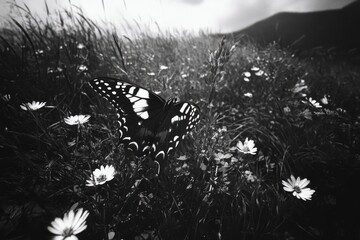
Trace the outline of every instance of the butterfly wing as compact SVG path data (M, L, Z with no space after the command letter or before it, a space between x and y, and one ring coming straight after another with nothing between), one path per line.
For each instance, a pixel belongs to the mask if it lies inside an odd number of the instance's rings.
M152 147L154 158L155 160L160 161L166 158L167 155L176 148L181 140L184 139L185 135L191 131L200 120L199 112L199 108L195 105L191 104L187 102L181 102L171 105L171 106L167 113L165 113L162 123L158 128L155 135L154 139L154 143Z
M153 141L156 134L156 128L160 116L166 101L156 94L137 85L124 80L120 80L104 77L92 79L89 83L92 88L103 97L106 99L116 108L117 112L118 122L120 126L119 131L121 141L125 146L125 148L134 152L139 157L146 155L152 151Z

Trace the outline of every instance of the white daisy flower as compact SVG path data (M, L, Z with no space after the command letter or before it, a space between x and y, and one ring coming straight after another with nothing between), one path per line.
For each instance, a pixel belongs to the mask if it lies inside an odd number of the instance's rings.
M291 111L290 107L287 106L283 108L283 111L286 113L290 113Z
M248 138L246 138L243 144L240 140L236 146L239 151L245 154L248 154L255 155L257 151L257 148L256 148L253 140L248 140Z
M108 181L110 181L113 179L116 172L114 167L111 165L106 165L105 167L103 166L100 167L100 169L96 169L94 170L90 180L87 180L86 186L90 186L101 185Z
M88 122L88 121L90 117L90 115L73 115L75 116L71 116L64 118L65 123L69 125L74 125L83 124L87 122Z
M29 103L24 103L20 105L21 109L26 110L32 110L34 111L39 109L45 106L46 102L38 102L32 101L32 103L28 102Z
M247 97L252 98L253 96L253 94L248 92L249 93L245 93L244 96Z
M322 107L315 99L314 101L311 97L307 100L316 108L322 108Z
M88 70L87 66L83 65L79 65L78 67L78 71L81 72L87 70Z
M10 94L6 94L2 95L0 93L1 98L6 102L9 102L11 98L11 95Z
M304 80L302 78L299 83L296 84L292 90L295 94L304 91L302 90L307 90L308 88L308 86L306 85Z
M82 49L86 47L85 46L83 43L79 43L77 46L78 49Z
M247 181L250 182L255 182L256 178L256 176L254 176L252 172L248 170L247 169L244 173L244 175Z
M324 96L321 100L321 102L325 105L329 104L328 103L328 98L329 96L324 95Z
M295 178L292 174L288 180L287 178L287 181L282 180L282 184L284 185L283 189L288 192L292 192L294 196L305 201L307 200L311 200L312 194L316 191L309 188L304 188L311 182L305 178L301 180L300 177Z
M251 77L251 73L249 72L244 72L243 75L248 78Z
M260 76L261 76L265 73L264 72L263 70L259 70L259 71L255 73L255 75Z
M73 210L71 210L67 213L65 213L63 219L59 218L55 218L55 220L51 222L51 226L48 226L48 230L52 233L57 235L53 237L53 240L76 240L78 239L75 235L83 231L87 228L86 221L87 216L88 217L89 213L88 211L84 211L84 213L82 208L80 208L75 214Z

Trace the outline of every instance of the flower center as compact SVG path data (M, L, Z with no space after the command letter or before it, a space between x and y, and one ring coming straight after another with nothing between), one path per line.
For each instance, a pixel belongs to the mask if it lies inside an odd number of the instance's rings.
M97 180L96 178L97 182L102 182L107 180L107 178L105 174L101 174L103 175L99 175L99 177L97 177Z
M301 193L301 188L298 186L294 186L294 191L298 193Z
M250 150L248 146L244 146L243 149L244 152L250 152Z
M66 228L65 230L64 228L63 234L65 237L69 237L73 235L73 229L71 228Z

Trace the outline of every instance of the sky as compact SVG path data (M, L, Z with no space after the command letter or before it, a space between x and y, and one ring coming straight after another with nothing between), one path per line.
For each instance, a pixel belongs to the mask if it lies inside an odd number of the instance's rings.
M86 16L96 21L101 25L110 22L119 30L125 33L129 33L134 30L148 31L154 33L161 31L171 31L175 30L180 32L184 31L196 33L200 30L213 33L222 33L235 31L239 30L276 13L285 11L292 12L306 12L340 8L355 0L110 0L0 0L0 26L3 26L9 16L18 17L17 9L11 7L11 4L15 2L20 6L28 5L32 13L37 15L42 18L46 17L46 8L44 2L46 1L50 11L68 9L77 10L76 6L80 8Z

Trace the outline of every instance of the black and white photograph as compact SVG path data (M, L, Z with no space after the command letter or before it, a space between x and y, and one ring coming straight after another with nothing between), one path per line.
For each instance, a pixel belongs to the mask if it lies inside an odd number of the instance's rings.
M360 0L0 0L0 239L7 240L298 240L360 240L360 66Z

